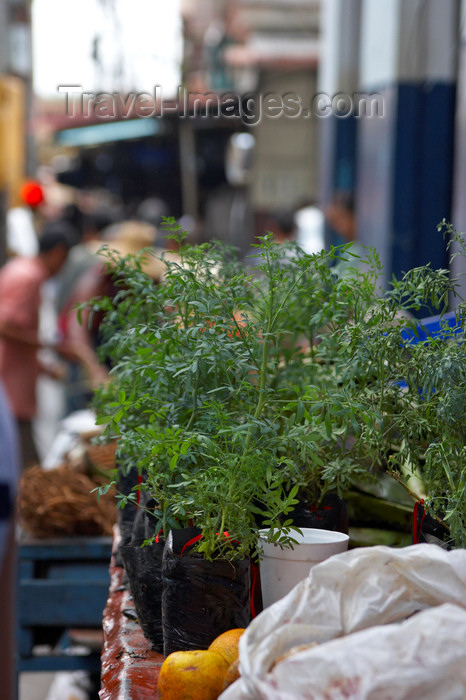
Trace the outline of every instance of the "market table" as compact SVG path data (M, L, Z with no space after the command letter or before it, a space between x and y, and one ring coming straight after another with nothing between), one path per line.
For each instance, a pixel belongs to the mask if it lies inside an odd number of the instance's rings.
M149 644L145 638L137 621L130 616L135 616L134 607L128 588L124 583L125 576L123 568L115 565L115 558L112 557L110 568L110 590L103 617L104 642L101 660L101 689L99 694L100 700L130 700L134 698L141 700L153 700L158 697L157 688L158 676L164 657L151 649ZM119 540L116 534L115 541Z

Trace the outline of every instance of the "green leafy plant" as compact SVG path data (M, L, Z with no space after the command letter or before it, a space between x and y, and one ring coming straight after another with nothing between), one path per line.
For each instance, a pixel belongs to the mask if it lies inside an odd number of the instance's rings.
M465 306L457 292L457 280L452 280L447 270L434 270L429 265L408 271L400 280L393 279L388 293L374 300L371 315L349 326L346 331L351 349L350 363L366 367L358 386L360 401L379 416L377 431L367 435L367 447L373 462L383 465L391 476L403 485L415 501L423 500L429 513L443 525L446 540L455 546L466 546L466 518L465 443L466 375L464 333ZM432 334L415 318L408 318L410 311L426 317L435 311L442 317L452 300L456 307L455 317L441 323L440 331ZM446 226L450 251L453 241L458 245L460 254L465 252L463 237L456 234L450 226Z
M339 333L346 324L367 313L380 264L372 253L364 273L354 272L359 284L335 274L332 264L352 258L349 245L310 257L294 246L287 250L265 235L258 247L260 262L254 276L247 272L230 249L216 242L195 247L180 246L180 262L167 261L164 283L154 286L133 261L112 261L122 288L115 300L94 300L94 309L105 309L103 357L111 357L114 381L98 393L96 400L99 423L107 423L107 436L119 436L119 459L123 469L135 464L144 476L142 486L157 502L156 514L162 530L194 523L204 535L197 549L208 558L216 556L238 557L255 550L259 523L270 530L271 537L283 544L292 543L293 527L289 514L301 493L317 501L330 489L342 493L354 479L368 473L363 461L365 430L374 429L374 421L362 404L353 402L353 384L342 382L342 349ZM177 236L176 224L169 220L168 224ZM129 498L120 496L121 506ZM352 450L346 445L351 435Z
M269 529L270 536L284 546L293 544L293 525L290 514L299 496L317 504L329 490L342 496L354 482L373 477L379 469L386 469L407 488L421 467L431 512L441 511L455 541L461 544L464 530L464 489L461 414L463 403L462 335L452 334L450 343L435 337L417 345L403 338L402 330L418 331L411 312L419 313L425 304L444 308L454 287L445 271L433 271L429 266L413 270L383 293L379 287L380 261L371 249L364 260L355 257L350 244L309 256L294 246L279 246L267 235L258 244L259 265L252 275L236 260L233 250L215 242L195 247L184 246L180 235L180 261L167 260L164 282L155 286L132 259L112 261L122 287L115 300L94 300L93 309L105 311L101 355L111 359L113 381L96 394L98 422L106 424L107 439L118 437L120 469L136 466L143 478L140 488L156 500L157 531L193 524L203 533L196 549L206 557L240 558L256 550L259 525ZM175 236L180 233L174 221L166 221ZM137 496L120 496L120 506Z

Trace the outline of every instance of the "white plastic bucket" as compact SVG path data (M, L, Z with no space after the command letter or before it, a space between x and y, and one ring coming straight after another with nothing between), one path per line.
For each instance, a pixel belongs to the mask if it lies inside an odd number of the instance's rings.
M303 534L293 533L292 537L299 543L293 545L294 549L281 547L273 543L269 543L264 539L260 539L260 546L263 551L263 557L261 561L260 570L262 595L264 608L269 606L289 593L299 581L307 577L313 566L333 555L346 551L348 547L349 536L343 533L315 528L300 528ZM265 537L268 531L260 529L260 534Z

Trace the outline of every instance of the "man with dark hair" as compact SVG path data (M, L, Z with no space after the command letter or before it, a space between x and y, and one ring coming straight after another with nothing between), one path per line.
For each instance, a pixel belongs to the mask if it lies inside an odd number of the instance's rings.
M101 259L96 253L103 244L101 237L104 230L116 223L117 217L110 208L99 207L89 214L83 215L80 239L71 251L65 264L57 277L56 309L59 314L66 306L75 286L82 274L97 264Z
M33 257L14 257L0 271L0 374L10 406L18 425L22 454L23 467L30 466L39 461L32 433L32 420L36 413L36 385L39 373L42 371L55 378L63 378L61 367L55 366L44 366L38 356L38 351L44 347L39 338L39 316L42 284L60 270L66 260L69 250L75 241L72 228L66 223L51 222L45 226L39 241L39 253ZM53 349L65 356L72 354L69 347L54 347Z
M296 241L297 226L294 211L286 209L281 209L273 212L268 215L265 223L265 229L263 233L273 234L273 240L281 246L280 264L286 265L290 258L294 253L291 247L286 245ZM262 254L257 248L252 247L246 257L245 260L246 267L259 276L257 269L259 265L264 264L264 259ZM258 243L261 241L257 240L254 242Z
M294 211L286 209L274 211L269 217L267 230L273 233L276 243L283 243L295 240L296 232L297 228L296 224Z

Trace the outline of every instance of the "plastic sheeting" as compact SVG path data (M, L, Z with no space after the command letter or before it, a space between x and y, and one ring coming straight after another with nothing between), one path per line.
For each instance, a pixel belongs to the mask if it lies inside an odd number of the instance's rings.
M313 568L309 576L298 584L288 595L266 610L252 622L240 640L240 679L219 697L223 700L338 700L345 698L356 700L411 700L415 698L455 700L466 697L466 550L445 551L435 545L421 544L398 550L380 546L353 550L332 557ZM408 620L413 614L426 611Z

